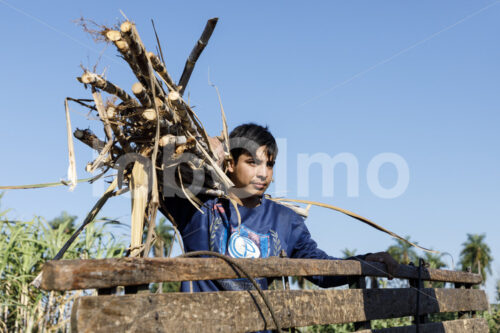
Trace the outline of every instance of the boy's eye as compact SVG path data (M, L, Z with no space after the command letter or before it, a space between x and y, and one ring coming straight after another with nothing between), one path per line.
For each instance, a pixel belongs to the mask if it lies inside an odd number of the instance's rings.
M267 166L272 168L273 166L274 168L275 162L273 161L269 161L268 163L267 161Z

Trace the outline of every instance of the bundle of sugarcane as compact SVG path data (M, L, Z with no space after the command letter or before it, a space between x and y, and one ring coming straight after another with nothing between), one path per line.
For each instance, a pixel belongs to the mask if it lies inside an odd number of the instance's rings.
M138 81L131 86L132 95L102 76L87 70L77 79L92 91L93 100L80 100L70 99L96 112L104 127L105 139L101 139L89 130L76 129L73 134L78 139L99 152L98 158L88 164L86 170L92 172L99 168L119 170L117 176L106 193L114 193L115 187L129 189L132 195L131 246L131 256L147 255L154 236L154 223L159 203L159 194L172 189L180 190L195 206L199 195L224 196L232 184L221 168L221 158L215 154L209 138L202 124L190 106L183 98L183 94L197 60L209 40L217 22L217 17L208 21L202 34L189 56L179 81L175 83L166 68L160 46L158 55L147 51L134 24L127 20L120 25L119 30L104 28L97 33L115 45L120 55L127 62ZM219 139L228 152L229 147L226 130ZM143 231L145 224L149 226L146 242L142 245ZM102 97L101 91L112 96L105 102Z

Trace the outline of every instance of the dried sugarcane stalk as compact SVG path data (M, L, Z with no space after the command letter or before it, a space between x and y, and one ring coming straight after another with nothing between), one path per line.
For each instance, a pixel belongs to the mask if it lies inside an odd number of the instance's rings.
M161 98L157 97L155 97L155 103L160 113L164 115L168 121L168 126L172 125L172 122L178 123L180 120L176 114L172 112L172 110L168 108L168 107Z
M216 197L223 197L225 194L226 193L222 190L206 189L202 189L200 192L200 194L205 195Z
M206 46L214 30L218 20L218 18L212 18L207 21L206 25L202 34L200 38L197 42L187 59L184 69L178 84L179 88L179 92L182 96L184 92L194 68L197 60Z
M126 41L133 58L137 66L133 66L134 73L142 84L151 89L155 89L155 94L159 96L166 96L157 78L154 76L150 78L148 65L149 61L145 48L133 23L129 21L124 21L120 27L122 39ZM150 81L152 81L154 85L150 86ZM138 68L141 72L135 72Z
M97 74L86 71L79 79L82 83L92 85L93 87L101 89L106 92L110 94L116 95L118 97L123 101L128 104L132 106L139 106L139 103L121 88L106 80Z
M143 118L149 121L152 121L156 120L156 111L153 109L149 108L149 109L144 110L142 114Z
M224 186L224 189L228 189L235 186L234 185L234 184L222 170L217 164L210 156L200 144L199 142L196 142L198 149L202 151L208 161L213 168L220 181L222 181L222 185Z
M140 73L140 70L137 65L133 61L133 56L130 50L128 43L124 40L120 40L115 42L115 45L122 55L122 56L125 60L127 59L131 59L129 63L129 61L127 61L133 70L134 73Z
M132 85L132 91L137 98L138 98L142 105L146 107L150 107L151 105L151 100L147 93L146 89L144 87L140 82L137 82Z
M83 106L90 109L90 110L94 110L97 111L97 109L93 106L86 103L84 102L90 102L93 100L87 99L77 99L69 97L67 97L67 100L70 101L74 102Z
M104 148L105 144L106 143L101 140L89 129L82 130L77 128L74 132L73 134L75 138L76 138L88 146L98 151L99 152Z
M209 80L209 84L213 87L215 88L218 97L221 113L223 128L221 137L220 141L224 144L225 143L224 147L225 155L225 162L229 162L231 158L230 152L229 135L226 117L224 109L222 102L220 93L218 88L215 84L211 83L210 78Z
M148 231L146 237L146 242L145 240L144 246L143 257L147 257L150 251L152 243L154 238L156 238L155 225L156 217L158 209L159 204L155 204L153 201L149 204L148 221Z
M106 37L111 41L114 42L116 42L122 39L120 31L113 30L109 30L105 32Z
M108 119L112 119L116 117L117 113L117 111L115 107L113 106L111 106L106 109L106 114Z
M95 104L96 107L98 111L99 117L103 123L106 136L108 140L109 141L113 141L113 134L109 121L107 117L107 112L103 103L101 94L93 87L92 90L92 94Z
M112 30L108 30L105 34L108 39L113 42L122 55L124 59L128 62L134 73L140 73L141 71L137 63L135 63L133 56L130 50L129 44L123 39L120 31ZM141 76L140 80L143 80Z
M175 107L179 114L183 127L191 133L196 137L202 136L205 140L200 143L202 147L206 148L213 158L217 159L211 147L210 142L208 135L205 130L198 118L192 109L185 102L182 98L179 93L173 91L169 93L168 99ZM196 128L196 130L192 129Z
M131 235L131 257L139 256L141 252L140 247L142 240L145 216L145 211L147 206L148 192L148 174L143 163L136 161L133 167L129 185L130 187L132 199Z
M117 123L113 122L109 122L110 126L116 138L116 139L120 144L123 150L127 153L134 151L131 147L129 142L125 136L121 127L119 127ZM113 106L109 106L107 110L106 111L107 114L116 112L116 108Z
M147 236L147 240L145 246L145 251L144 256L148 256L152 238L150 233L154 231L156 216L158 211L159 203L159 186L158 182L157 173L155 172L156 168L159 149L160 131L160 116L158 107L156 104L157 95L153 92L154 110L156 114L157 121L154 141L153 152L151 158L153 167L152 170L152 187L151 200L149 204L149 226L151 229ZM157 80L151 63L148 58L148 72L150 76L151 83L157 82Z
M87 166L86 171L90 173L92 173L98 168L104 164L108 164L111 160L111 156L109 154L114 144L114 140L109 140L106 144L101 151L99 155L94 161L94 162L88 165Z
M141 68L135 60L134 56L131 51L128 43L123 39L120 31L109 30L106 34L109 40L113 41L118 51L121 53L122 57L128 64L134 74L143 85L147 85L147 81L144 77ZM116 34L119 34L120 39L116 39Z
M69 112L68 99L65 99L65 109L66 119L67 131L68 153L69 162L68 173L68 179L70 183L70 191L73 191L77 184L76 162L74 150L74 146L72 134L70 117Z
M154 69L165 82L170 91L179 89L167 71L166 68L165 64L161 62L159 58L153 53L148 51L147 55Z
M179 92L175 91L171 91L168 96L168 101L174 106L174 110L177 111L180 120L182 125L185 130L191 133L195 136L200 136L196 129L192 120L187 113L187 106L183 101Z

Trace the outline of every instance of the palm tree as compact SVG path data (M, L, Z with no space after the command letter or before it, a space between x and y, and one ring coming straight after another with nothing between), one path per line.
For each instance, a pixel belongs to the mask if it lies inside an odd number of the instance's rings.
M498 281L497 279L496 291L497 295L496 298L499 303L500 301L500 278Z
M486 234L467 234L467 240L462 244L463 248L460 254L460 262L463 270L466 270L469 266L473 272L482 274L483 284L486 282L487 272L491 274L492 272L491 267L491 263L493 259L491 255L491 251L489 247L484 241Z
M175 235L173 226L168 223L165 217L160 218L155 227L156 239L152 248L154 258L155 257L169 257L170 253L174 240ZM148 225L146 225L144 229L143 236L143 243L147 242L146 241L148 230Z
M400 263L407 265L411 262L418 265L418 257L415 251L410 244L399 239L395 239L396 244L389 247L387 251L394 259ZM411 236L406 236L405 238L408 242Z
M175 234L173 226L168 223L166 218L163 217L159 219L158 223L155 228L156 240L152 249L154 257L169 257L171 253L172 247L174 243ZM180 282L162 282L151 285L151 291L160 293L167 292L176 292L180 291ZM147 226L145 229L143 243L146 237L147 231Z
M346 249L342 250L344 260L345 259L346 259L350 257L352 257L356 255L357 249L349 250L351 249L345 248Z
M425 253L425 257L424 259L426 263L428 263L430 268L437 269L445 268L447 266L446 265L442 260L442 258L443 254L435 254L427 252Z
M57 217L47 222L54 229L58 229L61 225L65 225L64 232L64 233L69 234L73 234L76 229L75 226L75 222L78 216L74 216L69 214L65 211L64 211Z
M160 256L162 257L164 256L169 257L170 253L174 240L174 227L168 224L166 218L163 217L159 219L159 222L155 229L156 234L158 238L154 248L153 247L154 256L156 257Z

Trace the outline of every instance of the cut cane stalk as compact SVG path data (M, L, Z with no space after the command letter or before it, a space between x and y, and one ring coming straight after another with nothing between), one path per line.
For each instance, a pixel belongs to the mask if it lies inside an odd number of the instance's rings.
M147 55L154 69L166 83L170 91L174 90L178 91L178 88L169 74L166 69L165 64L161 62L159 58L153 53L148 51Z
M144 225L145 211L147 206L148 192L148 174L143 164L138 161L136 161L133 167L130 182L130 189L132 197L132 208L131 231L131 249L132 247L131 255L132 257L141 255L139 247L141 245Z
M142 114L143 118L144 118L149 121L153 121L156 120L156 111L153 109L149 108L149 109L144 110Z
M68 99L65 99L65 110L67 130L68 154L69 161L68 172L68 180L70 184L69 191L73 191L77 184L76 162L74 150L74 146L72 133L71 128L71 124L69 112Z
M111 41L115 42L121 40L121 35L120 31L112 30L108 30L105 35Z
M180 88L179 92L182 96L184 92L194 68L197 60L206 46L214 30L218 20L218 18L213 18L208 20L203 32L200 38L197 42L187 59L184 69L178 84Z
M168 125L171 126L173 121L174 122L180 122L180 120L168 107L161 98L157 97L155 97L155 102L157 107L161 114L165 116Z
M93 88L92 95L94 99L95 105L98 111L99 116L104 125L105 133L107 137L108 141L113 141L113 134L109 121L107 117L107 112L105 108L103 103L101 94L94 89Z
M195 130L193 134L197 137L202 136L205 140L201 142L202 146L209 149L210 153L214 156L210 144L210 140L208 139L208 135L196 114L192 109L183 99L180 93L173 91L168 94L168 101L175 107L173 108L178 108L177 112L181 120L185 118L187 123L187 121L191 122L191 128L196 127L196 132Z
M132 59L133 57L128 45L126 41L122 40L120 40L115 42L115 45L122 55L125 60L128 59ZM134 66L134 64L129 63L129 66Z
M173 145L175 148L175 143L176 139L174 135L170 134L168 134L160 138L159 143L160 146L163 147L167 146L168 145Z
M106 111L107 117L108 119L112 119L117 115L116 108L114 107L108 107Z
M180 95L178 91L171 91L168 96L168 101L174 106L174 110L178 112L177 113L183 127L188 131L196 136L198 136L197 130L196 130L192 120L188 117L187 112L187 108Z
M151 100L148 95L146 90L143 85L139 82L137 82L132 85L132 91L137 98L138 98L142 105L146 107L150 107L151 105Z
M101 140L89 129L82 130L77 128L73 133L74 137L81 141L83 143L99 152L104 148L105 144L106 143Z
M134 25L129 21L124 21L120 27L122 39L126 41L129 47L130 51L137 66L136 68L131 68L134 70L134 74L138 77L139 81L148 88L155 89L155 94L159 96L166 96L160 84L155 76L150 78L148 66L149 60L147 56L145 48ZM153 86L150 86L150 81L153 81ZM140 71L136 72L138 68Z
M130 104L132 106L139 106L138 102L134 99L127 93L123 89L104 79L98 75L87 71L81 77L81 82L85 84L89 84L96 88L98 88L110 94L115 95L125 102Z
M87 164L86 170L87 172L92 173L98 168L105 164L107 164L111 161L111 157L109 154L112 149L114 142L113 140L109 141L108 141L101 151L99 155L94 162L88 165Z

